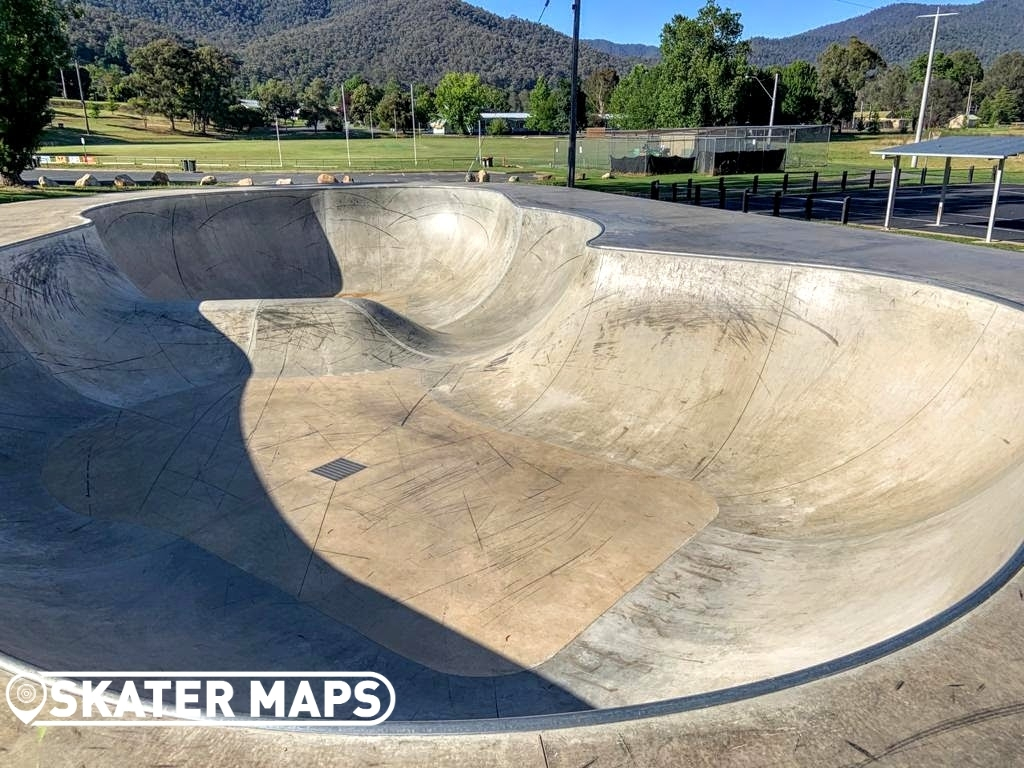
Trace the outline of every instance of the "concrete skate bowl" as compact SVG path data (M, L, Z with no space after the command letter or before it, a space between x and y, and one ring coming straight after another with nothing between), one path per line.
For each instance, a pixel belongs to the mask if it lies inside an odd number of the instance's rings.
M17 663L41 669L373 670L389 677L398 694L391 726L488 728L488 723L590 722L697 707L777 689L860 664L935 631L976 605L1018 567L1024 494L1024 315L1013 306L938 286L836 269L607 247L596 222L475 188L381 186L143 197L91 209L91 223L0 250L3 416L0 606L0 650Z

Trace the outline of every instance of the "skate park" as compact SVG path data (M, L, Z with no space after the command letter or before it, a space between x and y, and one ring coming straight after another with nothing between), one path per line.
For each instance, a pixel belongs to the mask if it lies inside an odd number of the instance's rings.
M334 741L411 765L440 749L468 764L628 764L653 746L709 764L764 764L802 744L808 764L917 760L930 749L996 759L1021 732L1022 677L1015 665L1020 617L1024 284L1014 253L552 188L448 184L380 184L151 194L3 206L3 280L4 524L0 645L9 669L375 669L394 682L399 706L387 724L370 734L202 733L211 755L228 763L252 741L313 752ZM140 751L170 736L140 732Z

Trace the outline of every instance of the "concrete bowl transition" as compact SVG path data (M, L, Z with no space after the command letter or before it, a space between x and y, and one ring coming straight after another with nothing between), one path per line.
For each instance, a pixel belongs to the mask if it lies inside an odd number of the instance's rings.
M480 731L595 724L727 704L870 665L966 616L1016 574L1024 528L1024 315L1013 292L965 278L984 251L958 246L558 190L386 184L376 186L136 195L84 209L83 219L0 247L0 496L0 611L0 650L12 664L35 669L371 669L388 676L398 693L391 728ZM341 458L355 474L331 476Z

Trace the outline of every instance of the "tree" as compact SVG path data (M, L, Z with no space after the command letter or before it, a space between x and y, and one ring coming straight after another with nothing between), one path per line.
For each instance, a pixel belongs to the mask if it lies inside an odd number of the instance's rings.
M462 133L468 133L478 120L481 111L487 108L494 95L483 86L478 75L471 73L461 73L449 72L441 80L435 89L435 107L438 117L444 119L451 128Z
M396 81L392 80L386 86L374 110L377 122L382 128L395 131L409 123L410 104L408 94L404 92Z
M871 79L885 68L885 61L878 52L853 36L845 47L833 42L821 55L818 61L818 77L822 119L828 122L840 122L852 119L858 95Z
M132 72L128 79L131 89L143 99L153 113L162 115L169 120L172 131L176 130L176 119L186 116L187 112L183 96L183 85L192 67L191 51L175 41L167 38L162 38L134 50L128 55Z
M1021 115L1024 110L1024 53L1017 51L1001 55L992 63L979 90L979 96L984 99L982 106L984 112L985 102L994 100L988 107L988 115ZM1001 119L995 120L986 118L985 122L1009 122L1010 120Z
M992 125L1012 122L1021 118L1022 114L1018 98L1010 89L1004 86L993 94L985 98L981 106L979 117L986 123Z
M594 71L584 80L583 89L589 103L593 109L592 120L594 124L603 125L610 103L611 96L618 84L620 79L618 73L612 67L603 67Z
M318 77L312 80L303 91L299 98L299 116L308 127L312 127L316 134L320 122L329 119L334 113L331 107L331 102L325 81Z
M818 77L816 68L809 62L798 59L780 70L780 102L778 120L783 123L798 124L812 123L817 120L820 110L818 94Z
M530 116L526 122L526 128L543 133L566 133L570 130L571 85L567 79L561 78L554 89L550 88L545 78L541 77L531 92L529 103ZM577 118L580 126L586 126L586 102L582 92L577 92Z
M294 87L289 83L275 79L270 79L256 87L254 91L255 98L259 101L264 112L270 120L291 120L299 106L299 101Z
M431 118L435 113L434 93L425 85L417 84L414 86L415 104L415 111L414 118L416 127L421 130L428 124Z
M664 27L661 36L661 62L656 66L661 69L659 80L658 121L661 126L693 126L725 124L734 120L741 86L748 67L749 43L739 40L743 30L739 14L719 7L714 0L708 0L694 20L678 14Z
M529 130L545 133L554 133L558 108L554 94L549 86L545 77L541 76L530 93L528 105L529 116L525 123L525 127Z
M657 98L660 86L660 70L657 66L649 68L643 65L636 65L631 71L618 85L612 95L610 104L612 120L617 128L632 130L655 129L658 124Z
M55 0L0 0L0 186L19 185L21 172L31 165L32 153L38 144L44 128L53 117L48 107L51 80L56 70L66 60L68 47L66 10Z
M932 72L932 77L936 79L947 79L963 89L965 95L972 79L979 82L984 78L984 72L981 63L974 51L957 50L947 56L943 51L936 51L933 59ZM913 84L923 82L927 69L928 53L923 53L913 60L908 68L908 77Z
M214 121L223 122L228 110L237 100L232 85L240 67L238 61L231 56L211 46L205 45L189 53L189 66L183 80L179 85L183 106L191 121L193 130L206 134L209 124Z
M868 109L878 111L888 111L892 117L904 118L917 116L913 111L908 88L908 71L897 65L887 69L867 84L864 90L864 101Z
M350 91L346 82L346 93L348 100L349 120L364 124L372 120L373 112L381 96L380 91L364 81L360 83Z

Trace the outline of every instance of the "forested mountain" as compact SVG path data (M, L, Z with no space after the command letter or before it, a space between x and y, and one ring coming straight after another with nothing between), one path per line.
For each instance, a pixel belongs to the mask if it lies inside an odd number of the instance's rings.
M131 43L158 28L165 35L214 44L235 54L243 63L243 77L255 81L273 77L306 82L318 75L336 83L356 73L380 84L393 77L403 81L436 82L449 71L473 71L491 85L514 90L530 88L540 76L556 79L569 73L569 38L547 26L517 18L506 19L459 0L188 0L85 0L85 16L71 35L85 61L91 60L83 45L87 37L93 50L101 52L106 44L103 33L118 35ZM625 72L633 65L629 58L582 45L580 67L584 75L606 65Z
M617 43L603 39L586 39L581 42L598 51L627 58L646 59L654 60L660 58L660 49L656 46L641 44L629 44Z
M799 59L815 62L820 53L832 43L846 43L852 35L874 47L889 64L905 64L928 50L932 29L932 21L917 16L935 13L936 4L905 3L885 7L845 21L811 30L801 34L780 39L752 38L752 62L760 66L783 65ZM984 65L988 66L998 55L1024 47L1024 2L1020 0L984 0L970 5L942 5L942 12L957 12L961 15L941 19L937 48L946 51L966 49L976 52Z

